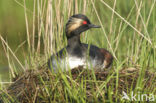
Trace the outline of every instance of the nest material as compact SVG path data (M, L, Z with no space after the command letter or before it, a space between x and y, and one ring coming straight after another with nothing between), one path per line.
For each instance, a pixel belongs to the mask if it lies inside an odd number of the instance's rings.
M38 70L29 70L24 73L24 74L17 76L19 77L14 78L14 83L9 86L7 90L8 95L6 95L9 101L15 102L19 101L21 103L26 103L30 102L31 103L33 102L48 103L52 101L59 102L65 102L64 87L64 81L62 78L56 79L56 78L62 74L59 75L51 73L51 72L47 67L43 67ZM93 98L94 98L92 94L93 90L97 91L97 85L100 85L105 82L108 88L113 88L114 93L119 92L117 93L122 94L122 91L128 91L127 88L135 89L136 85L139 75L139 70L135 68L131 68L123 69L118 72L118 74L114 72L116 71L110 72L106 71L108 72L103 71L99 72L94 72L90 70L85 70L81 68L75 68L77 69L73 69L70 73L66 73L67 79L70 83L75 82L78 84L82 82L83 79L83 81L87 81L86 84L86 101L93 102L94 102ZM145 72L144 81L144 87L145 89L150 87L153 91L156 86L156 78L154 73L151 73L147 71ZM57 92L62 93L62 97L64 99L60 99L61 97L57 97ZM102 88L105 94L101 94L106 96L108 95L106 89L105 91L106 86L105 88ZM118 81L117 79L115 75L119 75ZM115 86L116 82L118 82L118 86ZM95 74L93 77L93 73ZM155 83L155 84L151 84L151 83ZM115 99L115 97L111 96ZM99 97L100 99L100 95L99 94ZM55 99L55 100L52 99L56 98ZM71 79L70 77L71 74ZM110 78L107 77L109 76Z

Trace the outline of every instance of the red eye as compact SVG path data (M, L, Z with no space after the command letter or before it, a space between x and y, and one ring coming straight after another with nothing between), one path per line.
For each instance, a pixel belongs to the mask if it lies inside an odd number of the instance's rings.
M83 21L83 24L87 24L87 21Z

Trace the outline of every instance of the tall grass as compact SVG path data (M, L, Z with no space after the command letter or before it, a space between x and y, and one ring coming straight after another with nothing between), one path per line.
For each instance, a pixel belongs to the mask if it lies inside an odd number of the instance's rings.
M137 94L137 91L141 91L144 93L152 93L156 95L156 89L149 89L154 86L150 85L149 84L149 88L143 90L143 87L145 83L144 78L147 70L151 72L155 72L156 66L156 5L156 0L130 0L132 1L124 0L116 0L112 1L106 0L34 0L33 5L33 10L30 10L27 6L25 0L22 2L15 0L16 4L23 6L25 15L26 29L27 37L26 39L28 52L29 56L26 56L25 64L21 64L21 63L16 56L2 36L0 36L1 41L2 41L6 56L7 56L10 69L11 77L15 77L15 74L18 74L15 64L20 65L21 70L25 71L27 69L35 69L40 66L46 63L49 56L55 53L65 46L67 42L65 34L65 25L69 17L74 14L82 13L88 16L92 23L101 25L101 29L96 29L87 31L81 35L81 41L85 43L93 44L101 48L105 48L109 50L113 55L115 59L112 68L111 75L107 76L106 81L99 85L96 77L90 78L90 81L95 82L97 90L91 90L95 101L93 102L99 102L98 97L102 96L101 102L114 102L112 95L113 93L116 96L115 101L121 100L122 93L118 90L114 92L114 88L118 89L119 85L120 70L125 69L131 69L133 68L139 70L139 74L135 89L129 88L126 91L130 94L134 90ZM50 102L57 100L62 97L61 101L68 102L72 99L69 98L74 98L73 100L77 102L86 102L87 97L86 94L86 83L85 79L82 79L81 84L78 83L70 77L63 73L56 77L55 84L51 81L52 84L56 85L56 94L54 94L54 100L50 100ZM46 90L46 94L45 98L52 95L50 88L45 85L43 86ZM115 78L115 87L111 86L107 87L107 83L113 78ZM60 82L60 77L64 81L62 85L57 85L58 82ZM150 82L156 87L155 79ZM106 100L105 94L107 90L108 97ZM15 58L14 62L9 58ZM64 94L61 93L62 89L64 89ZM28 17L28 12L32 16ZM70 79L71 84L67 81ZM43 83L44 85L44 80L41 80ZM32 24L31 28L28 27ZM104 87L106 91L103 91ZM115 76L112 74L116 74ZM3 84L1 88L3 88Z

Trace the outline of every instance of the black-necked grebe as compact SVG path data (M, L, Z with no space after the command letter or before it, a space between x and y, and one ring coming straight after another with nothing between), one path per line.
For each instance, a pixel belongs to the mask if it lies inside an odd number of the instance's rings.
M49 60L48 59L48 64L49 68L53 69L55 72L60 68L63 70L73 69L78 67L80 66L84 68L89 67L87 68L91 68L91 67L96 70L100 70L106 68L107 68L111 65L113 60L113 56L106 50L102 48L99 48L93 45L88 46L88 44L81 43L80 40L80 34L85 31L91 28L100 28L100 26L92 24L88 18L85 15L81 14L77 14L70 17L66 25L66 35L68 43L68 45L57 53L51 56ZM89 50L89 54L88 56L88 52Z

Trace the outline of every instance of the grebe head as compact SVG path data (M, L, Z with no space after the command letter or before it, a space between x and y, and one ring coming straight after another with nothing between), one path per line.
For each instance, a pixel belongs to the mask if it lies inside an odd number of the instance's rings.
M85 31L91 28L100 28L100 26L92 24L88 18L86 18L88 17L82 14L76 14L72 16L71 16L68 21L66 25L66 33L67 39L80 34Z

